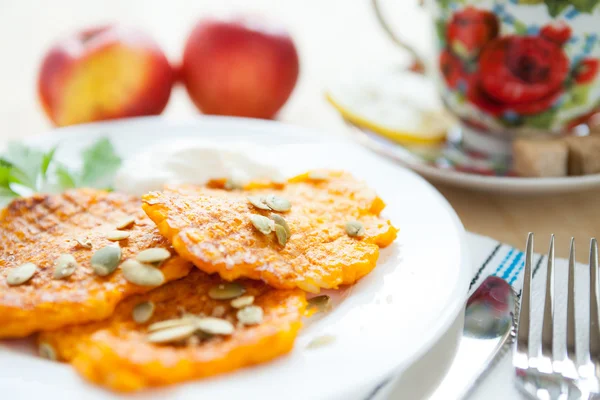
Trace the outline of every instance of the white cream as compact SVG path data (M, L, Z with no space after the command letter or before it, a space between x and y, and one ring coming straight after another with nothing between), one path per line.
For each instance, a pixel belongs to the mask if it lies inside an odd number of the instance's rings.
M170 143L166 142L157 144L126 160L117 174L115 181L115 190L137 195L143 195L149 191L162 189L165 184L204 184L211 179L224 178L230 178L242 182L259 179L268 179L279 180L283 178L275 166L264 161L269 159L267 149L248 142L224 143L195 139L185 139Z

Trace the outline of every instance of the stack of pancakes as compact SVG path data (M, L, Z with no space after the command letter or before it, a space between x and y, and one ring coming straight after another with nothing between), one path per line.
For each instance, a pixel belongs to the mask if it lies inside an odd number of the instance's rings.
M270 360L291 350L307 306L305 292L318 293L321 288L334 289L354 283L374 268L381 248L395 240L397 229L379 215L385 205L367 185L342 171L312 171L284 182L255 182L235 190L224 181L214 181L206 186L177 185L139 197L88 189L73 190L60 195L39 195L15 200L0 213L0 338L20 338L36 333L41 355L70 363L83 377L113 390L130 391L195 379Z

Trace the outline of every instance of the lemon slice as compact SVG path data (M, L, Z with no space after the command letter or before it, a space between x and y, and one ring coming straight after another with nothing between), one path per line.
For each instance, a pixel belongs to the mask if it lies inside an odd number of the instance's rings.
M435 144L445 140L448 129L454 122L452 118L445 110L433 82L425 76L408 71L387 72L354 74L341 79L326 91L327 99L345 119L357 125L401 143L414 144Z

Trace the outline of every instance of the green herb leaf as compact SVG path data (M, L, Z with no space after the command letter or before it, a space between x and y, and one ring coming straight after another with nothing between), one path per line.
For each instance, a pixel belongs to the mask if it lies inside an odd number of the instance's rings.
M10 142L7 147L6 153L4 156L4 160L12 165L11 174L11 181L35 190L38 184L38 178L44 159L44 153L17 142Z
M59 164L56 169L55 173L58 185L59 185L60 189L64 190L74 188L77 186L75 178L69 170L63 165Z
M82 187L88 187L106 189L111 188L114 177L122 162L122 160L117 154L112 144L109 139L105 137L100 139L95 143L84 150L82 155L83 161L83 167L78 180L77 178L77 186Z
M57 148L57 146L54 146L53 148L43 155L42 159L41 168L41 174L43 179L46 179L48 169L52 161Z

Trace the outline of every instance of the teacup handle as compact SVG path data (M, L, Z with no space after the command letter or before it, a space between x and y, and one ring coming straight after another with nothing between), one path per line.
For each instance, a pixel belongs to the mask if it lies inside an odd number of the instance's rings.
M384 16L380 6L380 0L372 0L371 3L378 21L383 29L394 43L409 53L412 57L413 63L410 68L413 72L424 73L425 71L425 64L422 58L415 49L404 40L399 37L391 27ZM419 0L419 4L423 7L424 1L423 0Z

